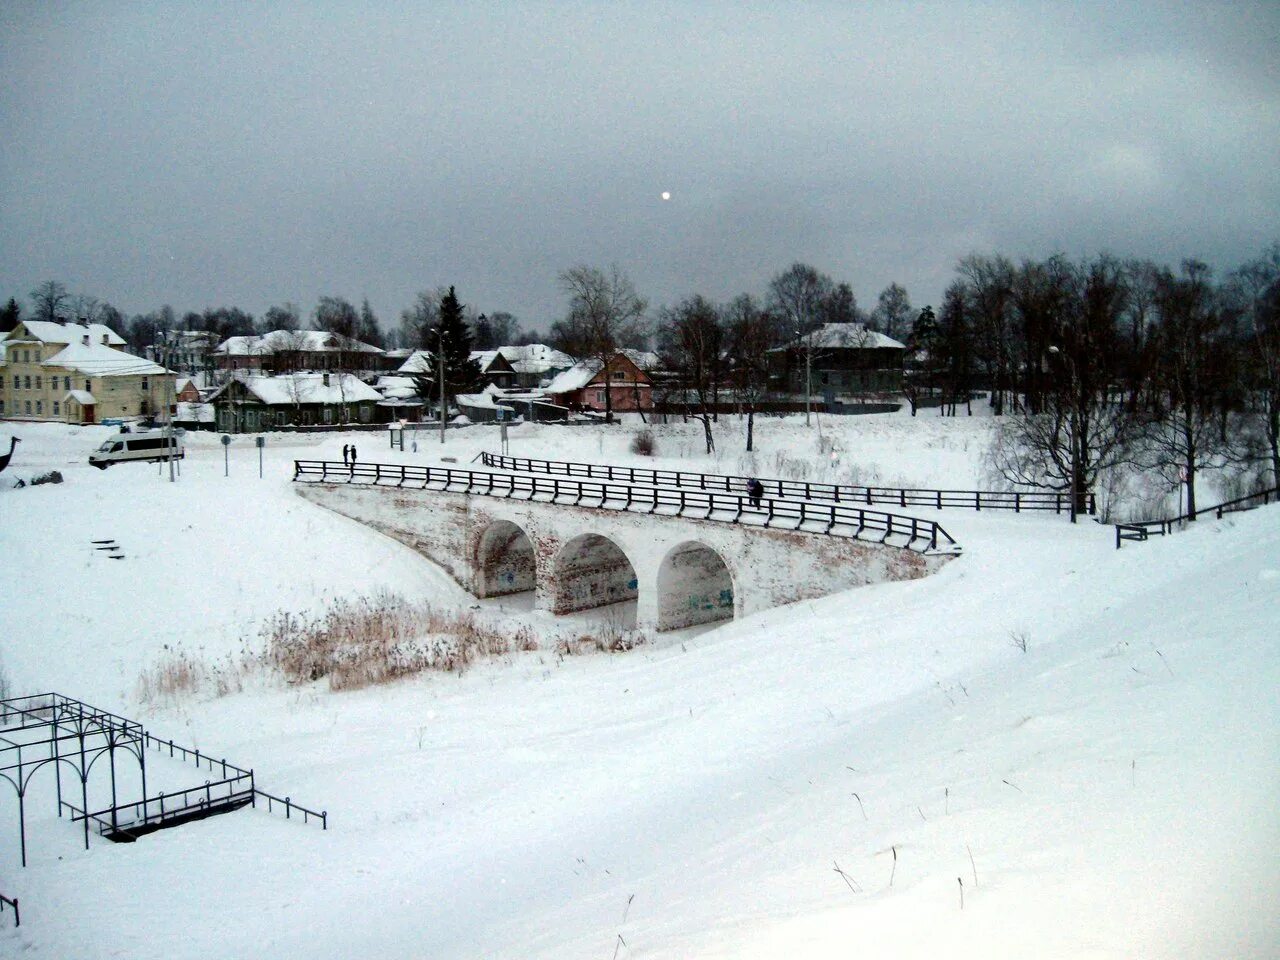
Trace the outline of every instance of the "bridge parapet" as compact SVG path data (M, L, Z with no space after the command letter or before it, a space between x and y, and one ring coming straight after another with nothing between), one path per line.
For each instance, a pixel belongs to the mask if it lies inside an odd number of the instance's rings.
M634 618L638 627L664 630L729 618L870 583L922 577L938 569L951 555L921 549L923 537L899 534L901 545L894 546L889 536L865 542L825 518L804 517L793 527L766 526L759 522L767 507L753 508L744 495L697 509L690 502L651 497L622 485L592 483L582 490L563 480L557 492L551 479L429 468L407 468L402 472L371 464L349 472L339 465L307 470L300 461L299 493L309 500L364 523L408 545L442 566L459 584L480 598L534 590L536 609L562 613L634 600Z

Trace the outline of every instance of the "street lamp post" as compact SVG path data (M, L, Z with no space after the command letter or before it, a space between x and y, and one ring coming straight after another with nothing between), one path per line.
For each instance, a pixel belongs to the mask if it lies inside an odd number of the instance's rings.
M445 444L445 425L447 410L445 384L445 364L444 349L445 337L442 329L437 339L438 339L437 347L440 390L440 443Z

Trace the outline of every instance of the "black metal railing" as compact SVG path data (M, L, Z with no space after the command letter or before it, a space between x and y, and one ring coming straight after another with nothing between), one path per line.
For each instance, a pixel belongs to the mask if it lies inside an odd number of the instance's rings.
M20 916L18 899L7 897L0 893L0 914L4 914L4 909L6 905L12 908L14 915L14 927L20 927Z
M865 509L849 505L770 497L752 498L744 491L728 492L480 471L460 468L368 463L350 466L330 461L296 460L294 480L300 482L322 482L448 490L486 496L532 500L585 507L674 516L787 529L864 540L870 538L887 545L931 553L959 553L956 541L935 521Z
M327 811L313 811L294 802L288 797L281 798L255 788L252 803L256 809L259 796L266 801L268 812L275 812L275 807L280 806L284 807L286 819L291 819L295 813L301 813L304 824L309 823L313 819L318 819L322 825L322 830L327 830Z
M834 484L772 478L756 478L762 484L766 493L785 498L836 502L928 507L936 509L958 508L979 510L1046 511L1071 513L1072 494L1047 491L978 491L880 487ZM623 466L557 461L483 453L478 456L487 467L559 476L613 480L650 485L745 493L749 477ZM1090 492L1086 496L1084 513L1091 515L1096 512L1096 497Z
M1121 548L1123 541L1144 542L1152 536L1163 536L1185 528L1187 524L1198 518L1212 515L1217 520L1230 513L1245 511L1274 502L1280 502L1280 486L1227 501L1196 511L1194 516L1187 513L1172 518L1115 524L1116 549Z
M117 834L127 837L147 828L186 818L192 815L230 807L238 803L250 804L254 790L252 774L248 772L217 781L206 781L202 785L175 792L164 793L139 801L121 804L88 813L63 800L61 807L70 812L72 822L88 819L101 837Z

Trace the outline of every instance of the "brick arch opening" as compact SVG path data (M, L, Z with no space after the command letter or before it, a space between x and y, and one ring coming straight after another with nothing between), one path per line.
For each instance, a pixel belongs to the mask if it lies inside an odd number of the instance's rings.
M476 595L482 598L501 596L535 590L537 581L535 551L531 540L523 529L510 521L497 520L487 526L478 538L476 562L477 578Z
M566 543L556 556L553 566L551 589L553 614L563 614L632 601L638 599L638 579L635 569L621 548L612 540L596 534L587 534L575 538Z
M658 605L658 630L672 630L701 624L733 619L735 606L733 578L727 564L717 551L698 541L686 541L672 548L663 559L657 575Z

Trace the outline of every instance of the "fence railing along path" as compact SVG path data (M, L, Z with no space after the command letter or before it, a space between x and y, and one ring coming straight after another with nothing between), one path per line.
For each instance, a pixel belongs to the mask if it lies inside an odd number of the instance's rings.
M1197 511L1194 518L1188 513L1173 518L1115 524L1116 549L1121 548L1123 541L1142 542L1155 535L1163 536L1183 529L1196 519L1212 515L1216 519L1221 519L1227 514L1249 510L1274 502L1280 503L1280 485L1242 497L1220 503Z
M953 554L961 552L958 543L935 521L865 509L856 506L767 496L753 499L743 490L734 492L659 486L511 473L497 473L458 468L369 463L351 466L331 461L296 460L294 478L295 482L322 482L438 490L506 498L760 526L865 540L926 553Z
M880 487L823 483L775 478L756 478L763 486L766 494L791 499L818 500L841 503L895 505L901 507L919 506L937 509L956 508L977 510L1052 511L1059 514L1071 512L1071 494L1046 491L978 491ZM570 462L482 453L477 457L488 467L572 478L600 479L657 486L720 491L745 494L749 477L623 466ZM1091 492L1086 495L1086 514L1096 513L1096 496Z
M12 908L14 916L14 927L20 927L20 916L18 898L10 898L0 893L0 914L3 914L6 905Z

